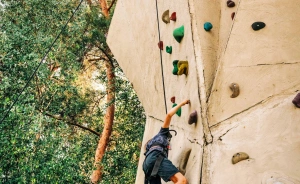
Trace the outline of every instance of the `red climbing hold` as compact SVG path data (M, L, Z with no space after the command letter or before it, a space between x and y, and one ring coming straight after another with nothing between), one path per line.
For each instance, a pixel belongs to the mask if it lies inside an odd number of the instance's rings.
M176 19L176 12L173 12L171 15L170 20L175 21L176 21L177 17Z
M294 98L292 102L296 107L300 108L300 93L298 93L295 98Z
M228 0L227 2L227 6L230 7L230 8L235 6L235 4L232 0Z
M231 16L232 20L233 20L235 16L235 12L232 12Z
M159 49L162 50L163 50L163 41L160 41L158 44Z
M172 98L170 99L172 103L175 103L175 96L172 96L174 97L170 97Z

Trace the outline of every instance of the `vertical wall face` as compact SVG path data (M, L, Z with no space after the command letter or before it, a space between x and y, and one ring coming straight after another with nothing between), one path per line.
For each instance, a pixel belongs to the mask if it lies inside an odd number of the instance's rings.
M172 106L170 99L174 95L177 103L187 98L191 100L191 106L183 106L181 118L175 115L171 124L171 129L175 129L179 134L172 139L172 147L169 158L185 175L191 184L210 183L215 184L232 183L258 183L269 184L278 182L285 183L300 183L300 117L300 109L295 107L291 102L300 89L300 82L298 74L300 70L300 2L296 0L285 1L275 0L267 0L263 1L255 0L249 1L245 0L235 1L236 6L232 8L226 7L226 1L212 0L198 0L158 1L158 11L154 1L126 0L118 0L115 12L108 36L108 43L117 60L136 91L146 111L147 119L143 145L159 131L165 116L164 89L168 111ZM173 67L172 60L187 60L189 64L189 74L178 76L172 74ZM166 24L162 21L161 17L165 9L177 13L177 21ZM159 40L157 23L156 10L159 16L160 37L164 44L162 55L164 82L163 88L160 51L157 45ZM181 43L176 42L172 34L174 29L184 25L185 33ZM246 152L250 158L234 164L231 161L233 155L239 152ZM136 183L143 183L144 176L141 166L144 158L142 149ZM196 109L198 113L198 123L191 126L187 123L190 113ZM232 83L237 83L240 88L240 94L235 98L231 98L232 92L228 86ZM265 22L267 27L255 32L250 26L257 21ZM206 22L212 22L213 28L208 32L204 30L202 25ZM166 53L166 46L172 46L173 54ZM231 19L231 12L236 12L235 19Z

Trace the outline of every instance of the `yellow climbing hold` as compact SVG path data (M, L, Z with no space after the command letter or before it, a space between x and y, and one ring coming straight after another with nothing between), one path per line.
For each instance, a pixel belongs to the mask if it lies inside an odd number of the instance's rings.
M183 74L188 75L188 61L179 61L178 64L178 75L182 75Z

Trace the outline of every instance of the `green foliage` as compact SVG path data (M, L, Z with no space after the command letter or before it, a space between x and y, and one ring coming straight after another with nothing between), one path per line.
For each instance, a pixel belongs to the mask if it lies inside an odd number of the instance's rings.
M71 21L67 26L47 57L42 63L38 71L5 120L0 125L0 183L89 183L89 178L93 169L94 156L99 137L76 126L70 125L70 121L94 130L98 132L102 131L103 123L102 121L106 106L105 104L92 108L95 104L95 98L105 94L99 92L87 90L83 93L82 87L77 85L76 81L83 71L83 57L95 47L105 50L107 49L106 36L110 21L102 17L98 7L90 8L84 3ZM28 80L49 47L79 2L75 0L60 1L56 0L22 0L18 1L2 0L1 3L5 5L0 8L0 106L0 114L4 114ZM145 118L143 114L143 109L129 83L124 77L116 62L111 58L116 68L116 110L114 130L103 164L105 168L103 183L133 183L137 166L137 159L140 150L139 145L144 127ZM99 77L100 81L105 85L107 79ZM55 67L59 67L61 72L55 71ZM104 71L99 63L100 73Z
M109 144L110 149L106 152L103 164L105 169L104 170L103 180L101 183L109 184L114 183L135 183L135 177L139 159L141 144L142 137L144 129L145 117L142 107L135 93L130 86L131 84L123 79L123 77L119 70L119 75L116 79L117 87L116 86L117 91L116 104L117 108L115 114L115 122L113 135L111 137L110 146Z

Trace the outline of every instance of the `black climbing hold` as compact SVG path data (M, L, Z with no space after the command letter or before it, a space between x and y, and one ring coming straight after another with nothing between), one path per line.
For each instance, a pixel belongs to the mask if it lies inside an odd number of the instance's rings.
M197 122L197 111L194 111L194 112L190 114L188 122L188 124L192 124Z
M177 17L176 16L176 12L173 12L170 17L170 20L175 21L176 21Z
M239 94L240 93L239 86L239 85L235 83L231 83L230 86L229 86L233 93L232 94L230 97L232 98L236 98Z
M160 50L163 50L163 41L159 41L158 46Z
M170 23L169 10L166 10L162 15L162 21L166 23L166 24L169 23Z
M181 107L177 110L176 114L180 117L181 115ZM177 105L175 102L172 107L178 106Z
M177 42L180 43L182 39L184 36L184 26L180 26L182 27L177 28L173 31L173 35Z
M172 46L166 46L166 52L170 54L172 54Z
M298 93L295 98L294 98L292 102L296 107L300 108L300 93Z
M178 65L178 75L182 75L183 74L188 75L188 61L179 61L177 65Z
M179 61L178 60L174 60L173 63L173 67L174 67L172 72L174 75L178 75L178 63Z
M213 26L210 22L206 22L205 21L204 26L205 31L210 31L213 27Z
M172 98L170 99L172 103L175 103L175 96L172 96L174 97L170 97Z
M232 12L231 16L232 20L233 20L235 16L235 12Z
M252 25L252 29L256 31L257 31L265 27L267 25L263 22L254 22Z
M230 7L230 8L235 6L235 4L232 0L228 0L227 2L227 6Z
M239 162L244 160L249 159L249 155L248 154L243 152L239 152L239 153L234 154L232 158L232 164L235 164Z

